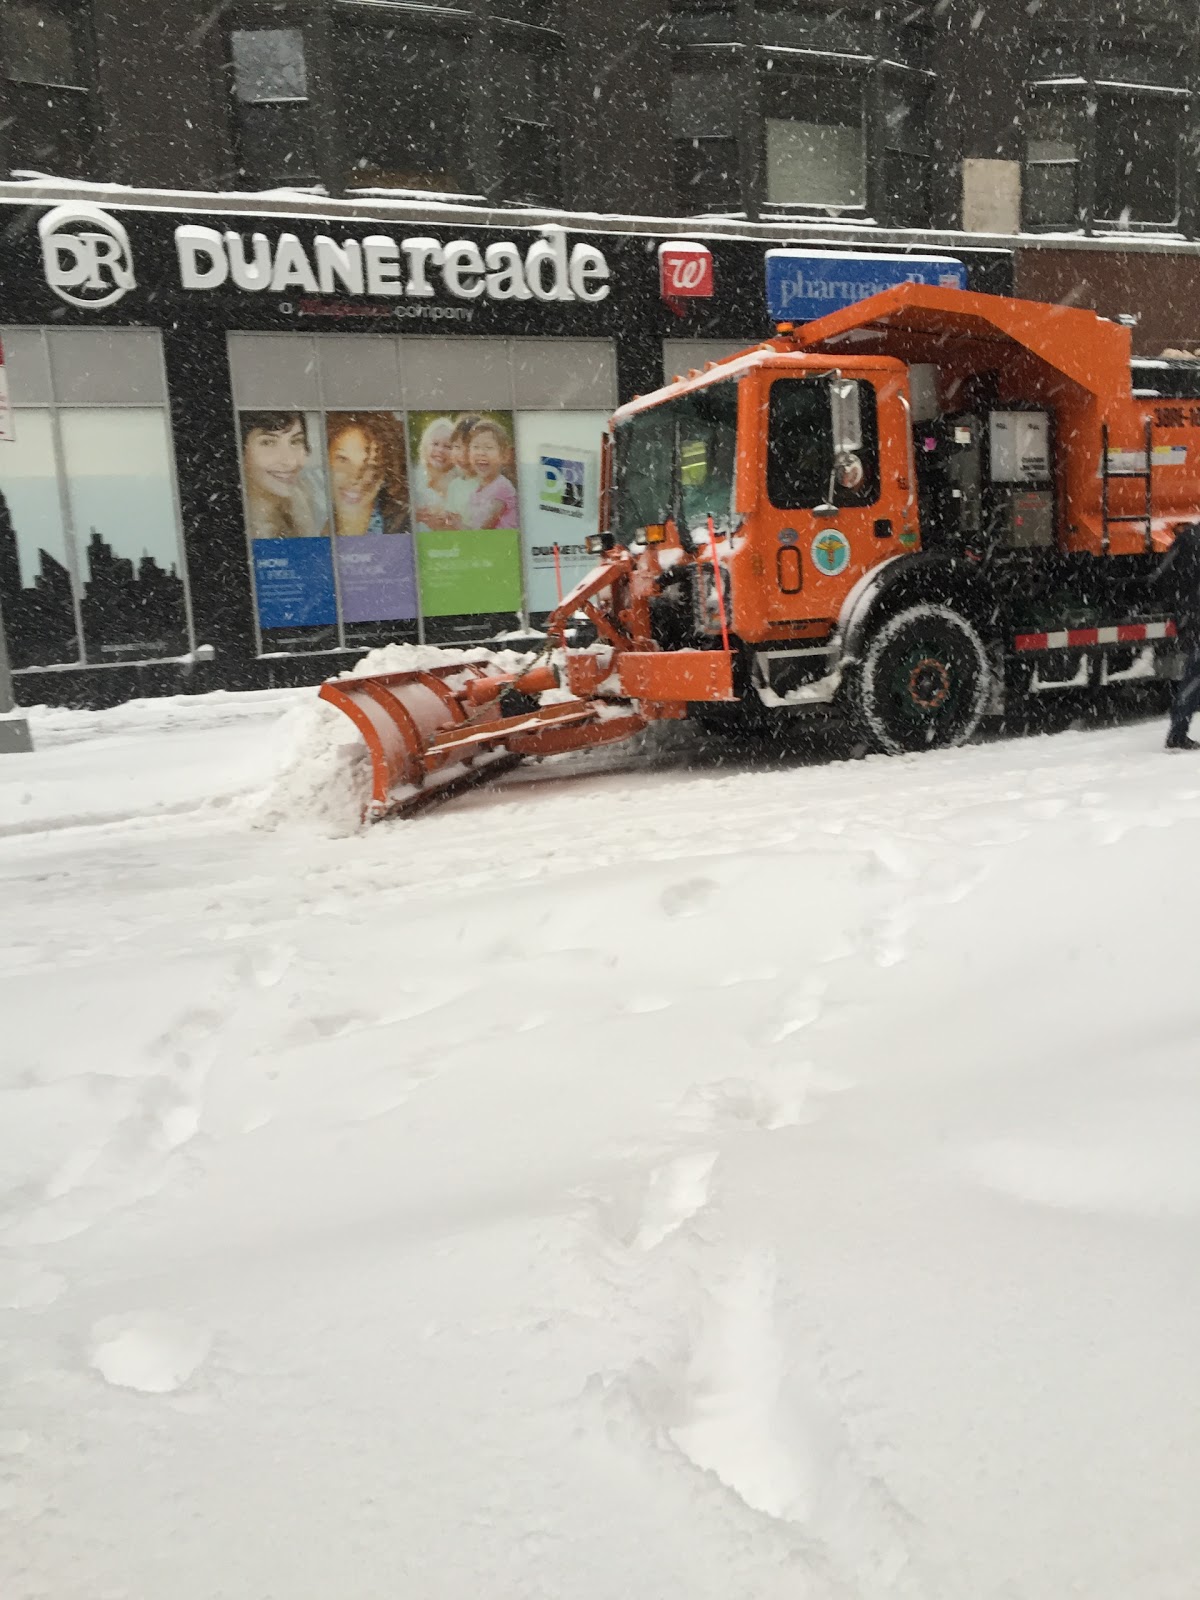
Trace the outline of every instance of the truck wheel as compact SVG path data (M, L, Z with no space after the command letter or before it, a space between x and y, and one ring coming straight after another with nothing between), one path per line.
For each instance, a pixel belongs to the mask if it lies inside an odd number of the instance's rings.
M962 616L945 606L930 603L912 606L887 621L869 643L856 682L857 709L866 732L884 752L896 753L962 744L978 729L990 693L990 668L986 648L977 630Z

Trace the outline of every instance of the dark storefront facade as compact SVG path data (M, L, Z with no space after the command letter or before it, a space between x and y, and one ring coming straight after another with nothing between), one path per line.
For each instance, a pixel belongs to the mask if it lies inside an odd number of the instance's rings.
M659 236L530 227L483 229L421 219L143 210L71 201L5 209L0 297L12 438L0 444L0 601L20 701L107 704L138 694L318 681L389 640L455 644L527 637L588 564L583 540L597 526L601 432L614 406L672 374L765 336L764 250L777 241L689 236L708 266L664 294ZM952 251L974 286L1002 293L1012 288L1009 252L976 248ZM839 258L819 242L804 245L817 257Z

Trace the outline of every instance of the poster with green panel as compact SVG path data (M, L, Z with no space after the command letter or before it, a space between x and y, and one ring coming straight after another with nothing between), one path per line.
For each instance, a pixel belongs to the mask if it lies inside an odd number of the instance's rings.
M510 411L455 412L429 411L409 414L409 433L412 462L410 477L422 612L426 618L516 613L521 609L520 514L513 440L513 417Z

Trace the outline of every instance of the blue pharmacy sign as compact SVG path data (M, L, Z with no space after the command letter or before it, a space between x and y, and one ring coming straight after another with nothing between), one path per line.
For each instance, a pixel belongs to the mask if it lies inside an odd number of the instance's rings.
M844 308L881 291L909 282L960 289L967 288L967 267L955 258L911 255L895 256L841 252L810 253L781 248L766 251L766 287L768 308L772 321L806 322Z

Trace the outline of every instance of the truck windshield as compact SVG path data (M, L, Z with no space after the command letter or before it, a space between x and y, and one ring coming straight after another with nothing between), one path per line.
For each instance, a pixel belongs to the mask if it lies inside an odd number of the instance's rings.
M737 383L726 381L682 395L620 422L615 429L615 469L612 532L620 544L629 545L646 525L664 522L672 512L673 478L677 429L683 517L690 531L701 532L710 513L719 532L731 527L736 451Z

